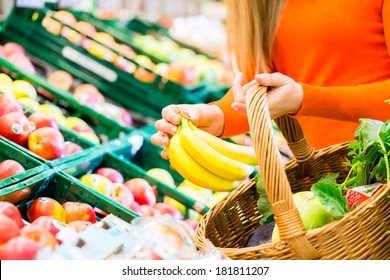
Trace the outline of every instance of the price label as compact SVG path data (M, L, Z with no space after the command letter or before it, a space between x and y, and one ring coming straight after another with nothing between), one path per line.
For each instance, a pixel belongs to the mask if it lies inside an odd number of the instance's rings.
M44 8L45 2L44 0L16 0L16 7L29 8Z
M90 58L76 50L70 47L66 46L62 49L62 55L66 58L88 70L93 73L101 77L110 82L115 82L118 78L116 73L114 71L103 65Z

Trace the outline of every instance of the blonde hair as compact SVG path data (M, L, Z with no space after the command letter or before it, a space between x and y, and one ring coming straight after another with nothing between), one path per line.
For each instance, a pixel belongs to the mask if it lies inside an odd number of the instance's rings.
M231 54L232 63L236 66L237 70L244 73L247 80L251 80L256 73L269 72L272 68L272 61L275 36L281 13L282 13L286 0L225 0L227 11L226 23L228 43L228 49Z

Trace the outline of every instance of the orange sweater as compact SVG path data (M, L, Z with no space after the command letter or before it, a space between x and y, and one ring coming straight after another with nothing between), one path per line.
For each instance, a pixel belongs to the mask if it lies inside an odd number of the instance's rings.
M360 118L370 118L385 121L390 119L390 105L383 101L390 98L390 0L327 0L289 0L283 15L277 34L274 61L274 71L283 73L302 84L304 94L302 107L297 116L312 146L317 149L346 141L352 140ZM225 123L224 136L229 136L249 131L247 117L236 112L230 107L233 100L232 92L228 92L223 98L215 103L221 107L225 115Z

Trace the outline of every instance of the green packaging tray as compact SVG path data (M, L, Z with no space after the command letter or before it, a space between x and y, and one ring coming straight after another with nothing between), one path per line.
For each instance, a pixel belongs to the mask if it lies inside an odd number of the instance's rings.
M49 169L49 166L36 159L27 153L19 150L12 145L11 146L9 141L5 139L0 139L0 162L10 159L14 160L20 163L24 168L25 172L0 180L0 189L1 189L9 185L17 183Z
M157 193L157 201L159 202L163 201L166 196L172 198L186 207L186 215L188 215L188 210L192 209L201 214L205 214L209 209L208 207L190 198L178 191L174 188L148 175L144 169L132 162L121 157L122 153L117 150L116 153L109 152L101 153L94 155L56 167L56 169L73 176L75 178L81 178L83 175L93 173L98 167L109 167L118 170L123 176L125 181L134 178L142 178L147 180L151 185L156 187ZM127 149L131 149L131 143L124 148L127 153ZM107 145L104 150L108 150Z
M96 133L99 137L101 143L103 143L118 137L123 133L127 133L135 130L135 128L120 124L116 121L106 117L105 115L98 113L89 107L80 103L79 101L74 98L72 94L57 87L50 84L47 79L37 74L33 74L13 64L4 58L0 58L0 66L12 73L13 79L22 79L27 81L39 88L43 89L47 91L57 98L53 101L47 99L41 95L39 95L40 103L46 103L53 104L60 108L64 115L65 116L72 116L80 118L87 122L87 123Z
M23 218L27 219L26 212L33 199L44 196L54 198L62 204L66 201L77 201L87 203L107 213L115 215L124 220L129 221L133 219L135 215L120 205L115 203L110 199L87 187L67 174L60 172L56 172L52 169L30 178L20 183L15 184L0 190L0 200L5 200L10 197L14 196L23 191L30 194L28 197L21 197L17 204L22 214Z
M106 96L125 107L149 117L158 118L161 116L161 109L169 104L178 103L201 103L200 97L207 99L206 87L194 88L186 88L170 81L165 80L157 74L154 83L144 83L139 81L132 75L116 67L109 62L97 58L88 53L85 49L72 43L65 38L48 32L41 24L42 21L48 11L19 8L15 8L8 18L1 36L9 41L14 41L19 43L25 47L28 53L50 63L61 69L66 71L88 83L94 84Z

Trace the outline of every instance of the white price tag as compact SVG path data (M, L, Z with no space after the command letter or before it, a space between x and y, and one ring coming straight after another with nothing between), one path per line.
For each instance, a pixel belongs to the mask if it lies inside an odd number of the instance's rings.
M45 4L45 1L43 0L16 0L16 7L29 8L43 8Z
M94 60L90 58L76 50L68 46L65 46L62 50L62 55L66 58L74 62L90 71L103 78L110 82L115 82L117 79L117 74L112 70L105 66L100 64Z

